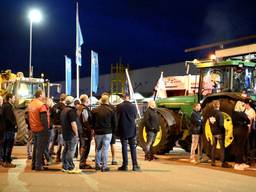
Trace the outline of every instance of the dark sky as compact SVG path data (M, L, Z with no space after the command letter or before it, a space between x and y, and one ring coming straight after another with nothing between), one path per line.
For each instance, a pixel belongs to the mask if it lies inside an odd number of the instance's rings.
M167 64L193 58L197 53L190 54L184 53L184 49L208 43L251 35L256 33L256 0L185 0L174 1L170 0L79 0L80 23L85 43L82 48L83 65L81 69L81 76L88 76L90 69L90 49L99 53L100 74L110 73L110 64L118 62L119 57L133 69ZM29 8L34 7L40 8L44 14L43 22L33 25L33 51L32 64L34 68L34 73L37 77L43 71L51 81L64 80L64 55L66 54L73 59L73 72L75 72L75 22L76 0L0 0L0 70L11 68L14 72L21 71L28 72L29 49L29 21L27 15Z

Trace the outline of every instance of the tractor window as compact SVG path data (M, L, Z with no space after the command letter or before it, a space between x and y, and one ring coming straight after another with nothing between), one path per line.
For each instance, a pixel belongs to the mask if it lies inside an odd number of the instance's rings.
M201 81L202 91L202 95L206 95L220 92L226 89L228 89L230 76L230 68L226 67L224 69L224 67L222 68L213 68L215 69L210 68L206 68L201 70L202 82Z
M33 98L36 91L40 89L43 89L43 85L39 83L35 83L21 82L19 85L19 86L17 90L17 96L20 98L27 99L31 99Z
M251 94L255 94L255 80L254 82L255 69L253 68L239 67L235 67L234 70L233 85L234 91L239 92L245 92Z

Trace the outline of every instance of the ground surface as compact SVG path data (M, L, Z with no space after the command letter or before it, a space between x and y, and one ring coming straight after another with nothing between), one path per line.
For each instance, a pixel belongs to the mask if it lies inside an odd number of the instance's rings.
M75 192L79 191L92 192L123 192L128 191L141 192L182 191L182 192L189 191L229 191L236 192L245 191L255 192L256 188L256 171L254 166L251 170L239 171L217 167L211 167L209 163L199 164L195 165L188 162L188 154L178 150L167 155L158 156L160 159L153 161L144 161L143 152L138 148L138 157L142 172L133 172L129 166L129 172L118 172L117 169L121 163L121 157L120 144L117 142L117 158L119 165L117 166L110 165L111 172L97 172L93 170L85 170L80 174L69 174L61 172L61 164L54 164L50 166L48 171L39 172L31 171L31 160L26 160L25 147L15 147L13 155L18 159L13 160L17 167L10 169L0 167L0 192L52 192ZM91 150L89 162L92 166L93 150ZM76 164L79 163L76 159Z

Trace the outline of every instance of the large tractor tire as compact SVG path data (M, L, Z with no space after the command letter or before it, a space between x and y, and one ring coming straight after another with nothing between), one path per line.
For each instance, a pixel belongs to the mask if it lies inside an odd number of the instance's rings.
M160 120L160 130L157 134L155 141L153 145L152 152L156 154L163 154L167 153L174 147L176 142L178 138L177 121L174 112L167 109L157 108L159 109L157 109ZM143 121L141 121L138 128L138 138L139 146L140 146L144 149L147 141L146 132L145 126Z
M18 145L25 145L27 142L27 125L25 119L25 111L27 110L23 109L15 109L14 112L15 115L18 128L17 135L16 134L15 144Z
M192 138L189 130L190 122L190 118L185 116L184 116L180 118L182 119L182 122L181 129L179 138L178 143L181 147L182 148L187 152L190 152L191 150L191 146Z
M230 98L220 98L219 100L221 105L220 109L222 112L224 120L225 134L225 156L226 160L232 160L234 155L232 154L233 142L234 139L233 134L232 113L234 109L236 102L234 99ZM212 132L211 132L209 119L211 112L213 108L211 100L210 102L206 103L204 108L202 109L203 117L203 145L204 151L210 158L211 156L211 151L213 142L212 137ZM216 159L220 158L220 146L218 142L217 147Z

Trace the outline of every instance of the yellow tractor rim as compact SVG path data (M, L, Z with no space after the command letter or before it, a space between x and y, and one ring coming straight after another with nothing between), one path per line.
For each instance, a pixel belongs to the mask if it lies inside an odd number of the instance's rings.
M153 144L153 147L157 146L160 142L162 139L162 130L160 125L159 127L160 129L157 133L155 140ZM147 136L146 129L144 126L143 131L143 137L145 142L147 142Z
M229 146L232 142L234 138L233 135L233 128L232 119L227 113L223 112L222 112L224 120L225 134L225 148ZM205 126L205 134L207 141L211 143L211 145L213 144L212 133L210 127L209 119L207 119ZM220 145L218 141L217 145L217 149L220 149Z

